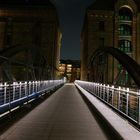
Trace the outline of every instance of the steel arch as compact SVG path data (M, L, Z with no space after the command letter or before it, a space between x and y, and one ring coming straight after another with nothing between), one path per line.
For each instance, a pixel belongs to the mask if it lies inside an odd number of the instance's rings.
M26 45L17 45L6 48L1 51L0 52L0 65L5 64L3 63L7 62L11 65L12 64L16 64L27 68L27 67L33 70L33 69L36 70L37 70L36 73L37 73L38 70L39 72L39 68L45 69L43 68L46 67L47 63L47 61L45 57L41 55L41 51L38 46L32 44L28 45L30 44ZM25 62L21 62L17 60L17 61L10 59L13 57L17 54L20 53L24 52L26 51L30 51L32 58L33 61L31 65ZM44 64L42 67L41 62L42 61L43 61L43 65ZM41 76L37 76L38 74L35 76L39 77Z
M116 48L112 47L100 47L102 48L98 48L96 51L95 50L91 56L90 61L88 67L88 68L92 68L91 67L93 63L94 59L102 53L107 53L111 55L117 59L128 72L139 87L140 87L140 65L130 57L123 52Z

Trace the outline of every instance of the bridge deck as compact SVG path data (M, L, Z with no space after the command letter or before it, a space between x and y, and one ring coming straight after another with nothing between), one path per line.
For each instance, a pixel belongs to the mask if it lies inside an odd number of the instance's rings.
M92 139L101 140L105 140L109 139L100 126L93 115L89 110L83 99L81 97L77 90L73 84L66 84L55 93L42 103L25 116L22 118L0 136L0 140L94 140Z

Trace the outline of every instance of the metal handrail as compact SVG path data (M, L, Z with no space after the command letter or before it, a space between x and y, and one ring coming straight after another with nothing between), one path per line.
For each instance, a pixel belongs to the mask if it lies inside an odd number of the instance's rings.
M3 113L8 112L9 112L13 109L21 105L37 98L43 94L48 91L48 92L63 84L64 84L64 80L48 80L46 81L26 81L22 82L4 83L0 83L0 117L3 116Z
M138 88L137 91L132 91L131 89L124 87L114 87L114 85L107 85L99 83L96 83L84 81L77 80L74 82L84 89L100 99L101 100L118 111L124 115L132 121L140 125L140 91Z

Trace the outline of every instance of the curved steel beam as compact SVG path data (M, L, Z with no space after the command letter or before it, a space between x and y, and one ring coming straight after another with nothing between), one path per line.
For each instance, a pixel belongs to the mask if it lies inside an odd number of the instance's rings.
M97 49L92 55L90 60L91 60L89 64L89 66L91 66L96 56L98 56L102 53L104 52L107 53L111 54L111 55L117 59L128 72L132 77L133 79L140 88L140 65L130 57L123 52L116 48L110 47L104 47Z
M17 45L10 47L3 49L5 50L0 51L0 64L1 64L6 61L9 61L10 58L15 55L21 52L30 51L31 51L31 53L34 60L38 55L40 57L41 52L40 54L40 49L36 46L32 44L30 45Z
M5 57L9 57L13 56L18 53L24 51L26 51L31 50L33 54L38 52L38 54L39 52L40 54L39 49L37 46L33 45L16 45L11 47L10 47L3 49L5 50L0 51L0 55Z
M5 48L1 51L0 52L0 65L4 63L4 62L8 62L9 65L15 65L15 64L20 66L27 67L33 70L34 69L38 69L36 68L37 66L37 65L35 66L32 66L36 64L36 61L40 60L41 56L42 58L41 54L40 49L36 46L32 44L28 45L30 44L26 45L18 45L20 44L13 46L6 48ZM17 54L20 53L25 52L27 51L28 53L29 51L32 56L33 64L31 65L26 62L22 62L17 60L12 60L11 58ZM38 66L39 68L40 63L38 63Z

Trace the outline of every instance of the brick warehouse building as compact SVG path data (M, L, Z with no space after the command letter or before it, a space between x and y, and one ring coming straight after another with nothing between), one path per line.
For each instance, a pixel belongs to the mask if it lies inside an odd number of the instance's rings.
M4 50L5 48L9 48L13 46L31 46L31 45L39 47L39 50L43 59L47 62L47 67L44 67L44 71L51 72L48 77L44 77L44 79L51 78L51 77L56 78L56 74L58 69L59 63L60 54L61 36L62 36L59 27L59 23L56 9L52 3L48 0L0 0L0 50ZM12 56L13 59L24 60L24 63L27 63L32 60L27 59L29 54L27 52L23 52L13 55L15 56ZM16 79L19 80L24 80L25 75L21 72L25 70L25 68L18 70L17 66L15 66L13 72L11 73L16 73ZM27 78L32 79L29 73ZM39 64L41 60L37 60ZM30 71L29 69L28 72Z
M81 47L82 45L81 54L81 79L84 80L90 80L102 82L107 83L112 83L122 78L122 79L126 84L129 80L128 79L128 74L126 70L113 58L110 55L106 56L100 56L96 62L96 66L94 70L90 71L88 69L88 65L90 61L91 56L93 53L97 48L106 46L118 48L120 50L124 52L135 60L139 65L140 63L140 1L138 0L96 0L92 5L87 8L85 16L84 23L82 30L81 37Z
M68 83L69 82L74 82L75 80L79 80L80 78L80 60L72 60L68 59L66 60L62 59L60 60L59 69L59 77L61 78L65 77Z

